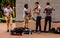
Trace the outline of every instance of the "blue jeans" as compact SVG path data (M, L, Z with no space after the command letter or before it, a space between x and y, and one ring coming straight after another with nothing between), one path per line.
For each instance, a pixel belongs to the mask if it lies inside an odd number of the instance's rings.
M38 31L38 27L39 27L39 31L41 31L41 16L37 16L36 19L36 33Z
M46 31L47 23L48 21L49 23L49 32L51 28L51 21L52 17L50 16L46 16L45 18L45 22L44 31Z

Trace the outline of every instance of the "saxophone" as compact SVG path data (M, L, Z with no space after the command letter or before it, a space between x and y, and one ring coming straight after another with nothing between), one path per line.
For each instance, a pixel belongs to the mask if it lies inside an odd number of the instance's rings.
M10 17L11 13L9 12L7 19L8 17L8 21L10 21Z

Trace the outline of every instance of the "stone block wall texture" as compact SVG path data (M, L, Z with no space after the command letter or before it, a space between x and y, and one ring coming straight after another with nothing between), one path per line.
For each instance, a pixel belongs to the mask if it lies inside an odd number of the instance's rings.
M34 3L37 1L39 2L42 10L41 13L43 19L45 16L45 14L43 14L44 7L46 6L46 2L50 2L51 3L51 7L52 5L55 9L55 11L53 11L52 16L53 20L52 18L52 21L60 21L60 0L20 0L16 0L16 21L23 21L24 20L23 15L23 8L25 3L27 3L29 5L29 9L33 10L33 9L34 7ZM33 16L35 18L36 18L34 14ZM32 10L32 14L33 14L33 11Z

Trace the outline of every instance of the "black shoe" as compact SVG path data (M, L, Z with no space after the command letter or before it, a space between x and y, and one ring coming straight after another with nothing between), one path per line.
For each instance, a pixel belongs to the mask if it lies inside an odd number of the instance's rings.
M43 31L46 32L46 30Z
M6 31L9 32L9 30Z
M40 29L39 32L42 32Z
M37 32L38 32L38 30L34 31Z

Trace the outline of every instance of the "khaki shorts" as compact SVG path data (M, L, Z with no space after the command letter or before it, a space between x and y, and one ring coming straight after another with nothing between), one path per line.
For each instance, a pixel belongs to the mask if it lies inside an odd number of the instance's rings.
M25 16L25 22L28 23L29 21L29 17L27 16Z
M12 16L9 21L10 24L12 24ZM5 18L6 22L8 22L8 18L6 16Z

